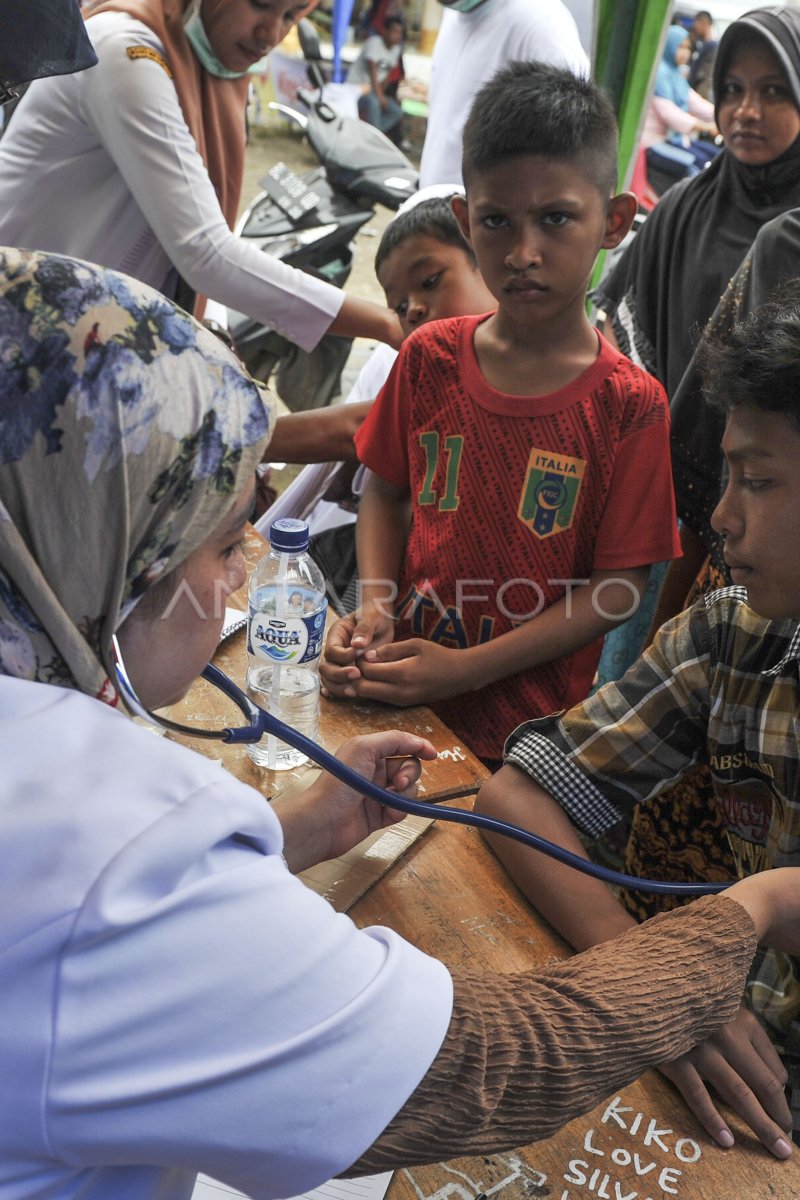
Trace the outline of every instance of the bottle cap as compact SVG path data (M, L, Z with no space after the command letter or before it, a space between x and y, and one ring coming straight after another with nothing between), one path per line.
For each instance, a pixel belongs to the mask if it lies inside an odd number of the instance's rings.
M271 523L269 539L271 549L280 553L287 552L301 552L308 548L309 540L309 529L306 521L290 518L282 518Z

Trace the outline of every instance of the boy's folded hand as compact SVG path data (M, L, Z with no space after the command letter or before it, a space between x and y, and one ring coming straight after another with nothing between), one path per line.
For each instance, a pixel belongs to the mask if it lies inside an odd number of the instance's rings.
M425 704L459 694L472 685L465 680L463 668L468 664L466 651L456 651L419 638L413 638L368 649L359 661L360 679L358 686L358 696L401 706Z
M358 610L336 621L329 630L320 664L323 694L331 696L353 697L362 694L359 684L361 678L360 661L367 647L375 647L391 641L395 627L393 619L376 606L365 611Z

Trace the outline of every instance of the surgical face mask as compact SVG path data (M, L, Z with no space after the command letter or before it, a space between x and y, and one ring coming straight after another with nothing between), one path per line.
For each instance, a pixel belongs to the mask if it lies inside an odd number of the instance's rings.
M228 79L240 78L248 72L234 72L225 67L215 55L202 22L198 6L186 22L184 29L187 37L201 65L212 75L219 78Z
M453 0L453 2L446 5L446 7L453 11L457 11L463 13L467 13L475 9L487 1L485 0ZM440 4L444 1L440 0Z

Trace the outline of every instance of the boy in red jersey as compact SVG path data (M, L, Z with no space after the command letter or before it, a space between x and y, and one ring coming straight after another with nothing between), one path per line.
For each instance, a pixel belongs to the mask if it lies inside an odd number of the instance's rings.
M594 83L552 66L528 62L504 68L478 93L464 132L465 198L454 198L452 207L499 309L490 315L431 322L407 338L388 381L356 439L358 454L375 476L361 501L357 536L362 605L330 631L321 669L328 692L404 704L427 703L486 762L500 760L504 738L521 719L569 706L589 692L603 634L634 611L652 563L678 554L668 441L668 405L661 386L603 341L586 317L585 292L598 251L621 243L636 211L632 195L616 195L616 124L610 104Z

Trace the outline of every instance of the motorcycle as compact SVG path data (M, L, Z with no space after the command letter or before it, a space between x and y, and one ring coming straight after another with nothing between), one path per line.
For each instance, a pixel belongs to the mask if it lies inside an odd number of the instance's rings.
M664 143L639 151L630 188L636 194L641 212L650 213L668 189L681 180L692 177L710 165L722 147L721 139L699 137L688 149Z
M279 161L258 183L262 189L240 218L235 231L239 237L250 239L264 252L342 288L352 268L354 236L373 217L376 203L394 210L418 189L418 173L405 154L377 129L361 120L335 111L325 100L325 78L319 61L311 60L308 39L304 42L309 80L315 90L297 89L305 113L273 101L269 107L301 127L321 166L299 176ZM338 391L339 379L353 340L326 334L312 352L306 352L246 315L228 309L228 329L239 354L254 378L271 379L278 393L293 410L326 406Z

